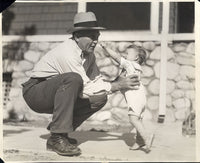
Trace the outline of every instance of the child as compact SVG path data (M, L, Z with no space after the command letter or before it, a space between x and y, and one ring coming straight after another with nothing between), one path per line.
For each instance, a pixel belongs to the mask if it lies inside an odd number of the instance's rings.
M153 139L154 135L152 133L151 135L147 133L142 123L142 119L141 116L144 111L146 102L145 89L141 82L139 86L135 89L137 90L128 90L123 93L127 102L129 110L128 112L130 123L134 126L137 131L136 139L136 143L131 147L130 146L130 150L136 150L145 147L145 151L149 153L150 149ZM126 76L132 75L133 74L137 74L140 80L141 71L142 73L141 66L144 62L146 59L146 52L141 48L134 46L136 51L136 53L130 53L123 57L118 53L110 49L105 47L104 45L100 44L102 48L106 51L107 55L114 59L120 66L122 68L126 71Z

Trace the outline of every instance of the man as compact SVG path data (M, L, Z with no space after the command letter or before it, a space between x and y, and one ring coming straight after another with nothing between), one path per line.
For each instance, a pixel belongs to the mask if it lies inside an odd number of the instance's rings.
M95 62L94 49L98 41L98 38L100 34L99 30L105 29L97 26L97 21L94 13L90 12L75 14L74 21L74 28L71 30L72 38L68 39L46 54L36 65L33 70L30 80L23 84L23 95L25 100L31 109L39 113L48 113L53 114L52 121L47 128L51 131L51 135L47 141L47 149L52 150L59 154L69 156L78 155L82 152L77 146L77 140L68 137L68 133L74 131L84 121L93 114L104 106L107 100L107 93L113 92L124 89L133 89L140 84L139 83L137 76L130 76L125 78L121 78L111 83L105 82L99 78L100 73Z

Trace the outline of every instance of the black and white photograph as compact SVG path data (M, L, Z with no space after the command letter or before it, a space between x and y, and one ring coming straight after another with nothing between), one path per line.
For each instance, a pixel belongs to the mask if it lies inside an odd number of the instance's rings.
M200 161L199 155L200 151L199 128L199 115L198 86L200 70L200 23L198 19L200 15L200 2L196 0L101 0L15 0L7 1L3 0L1 4L1 53L2 57L1 64L2 77L1 94L1 122L0 126L1 142L0 158L5 162L38 162L91 162L95 163L124 162L196 162Z

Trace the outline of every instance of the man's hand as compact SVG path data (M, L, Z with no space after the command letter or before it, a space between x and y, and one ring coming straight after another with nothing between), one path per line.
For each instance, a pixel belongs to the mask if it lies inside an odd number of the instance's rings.
M111 84L109 82L105 82L102 78L101 76L98 77L94 79L95 80L88 82L90 83L85 84L83 90L83 94L82 98L88 98L94 96L99 96L104 95L108 92L106 91L110 91L111 87Z
M113 82L112 85L111 91L112 91L115 92L113 91L129 90L136 90L138 89L140 84L139 77L137 74L135 74L125 77L120 76L117 81Z

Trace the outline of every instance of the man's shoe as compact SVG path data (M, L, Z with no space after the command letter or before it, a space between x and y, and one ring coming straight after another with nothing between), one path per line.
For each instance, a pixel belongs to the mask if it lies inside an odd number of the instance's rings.
M78 143L78 141L76 139L69 137L67 133L65 134L63 134L65 138L69 141L70 144L77 145Z
M67 138L69 142L70 143L74 145L78 145L78 141L77 140L73 138L67 137Z
M53 151L60 155L67 156L76 156L81 154L81 150L77 147L73 145L70 143L69 143L68 139L67 139L62 135L64 134L58 134L55 133L51 134L51 135L47 141L47 150Z

